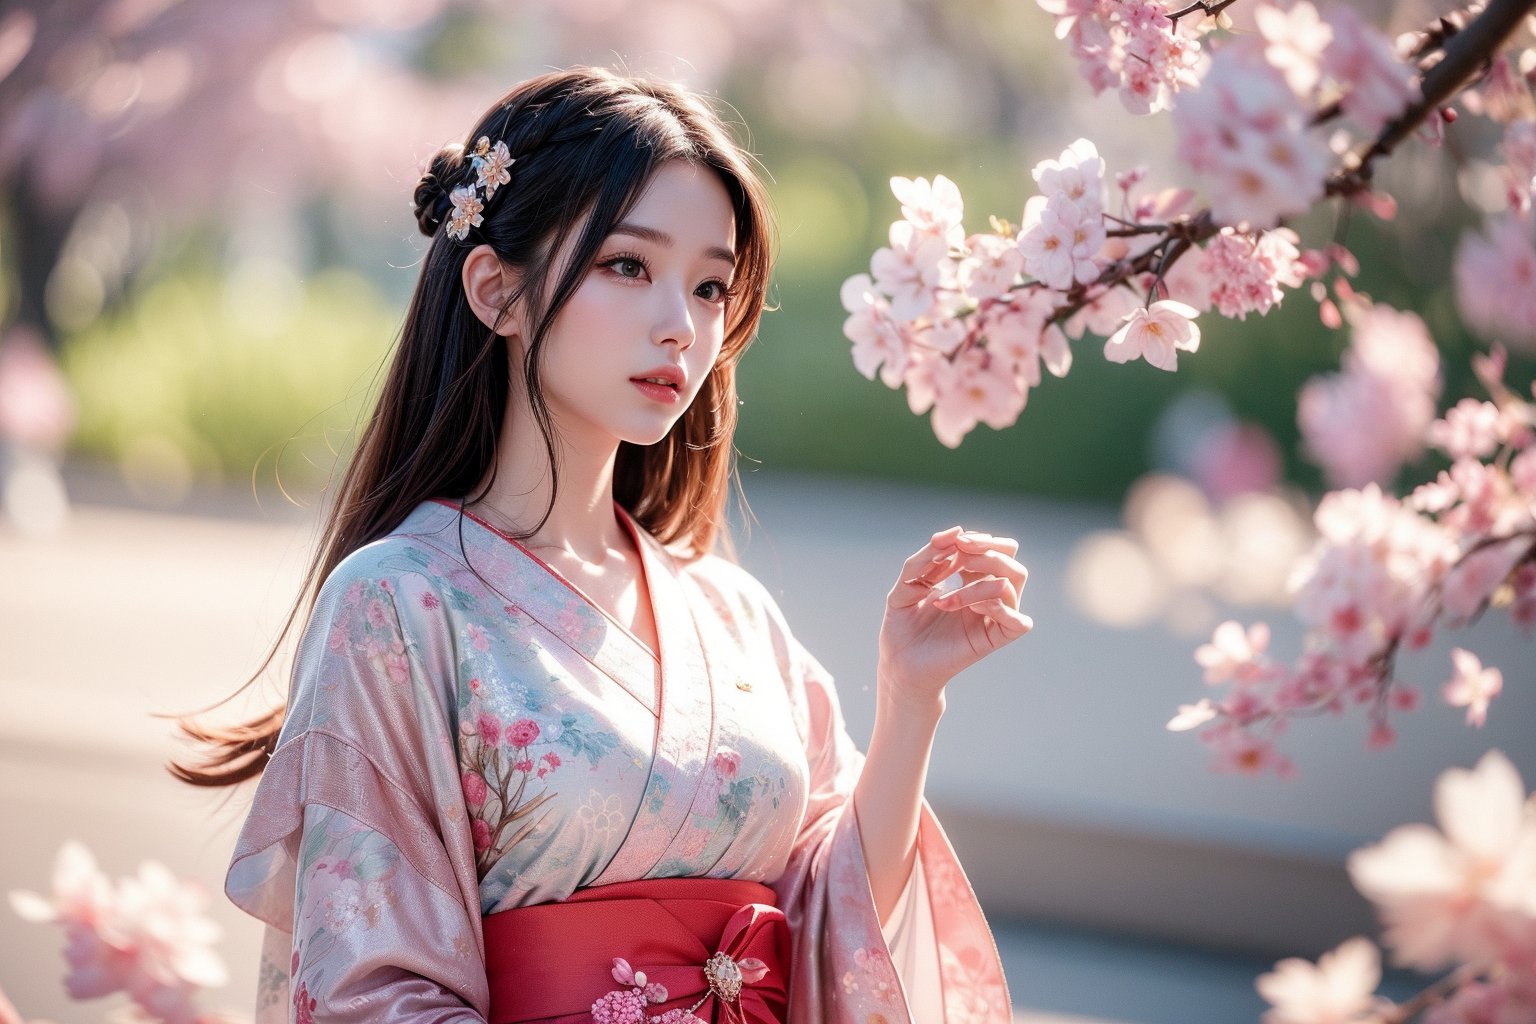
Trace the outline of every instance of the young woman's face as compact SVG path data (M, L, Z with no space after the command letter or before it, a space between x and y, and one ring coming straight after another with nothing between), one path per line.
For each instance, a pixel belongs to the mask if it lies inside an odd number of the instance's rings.
M660 167L634 207L602 244L582 283L554 321L542 351L542 392L563 442L593 453L616 446L620 440L648 446L661 440L692 402L720 352L724 336L726 299L734 273L735 220L729 194L712 169L674 160Z

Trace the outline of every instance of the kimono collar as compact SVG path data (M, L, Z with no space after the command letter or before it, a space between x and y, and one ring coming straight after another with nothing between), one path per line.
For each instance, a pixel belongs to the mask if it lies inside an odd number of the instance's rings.
M619 517L636 541L660 643L659 663L638 639L589 600L577 588L514 539L459 508L456 502L430 501L418 507L395 532L408 535L464 565L504 600L508 615L526 616L578 653L653 711L657 718L655 751L643 798L647 810L633 828L655 834L631 837L598 880L642 877L680 831L703 779L715 729L714 686L692 605L702 599L688 589L676 559L620 509Z

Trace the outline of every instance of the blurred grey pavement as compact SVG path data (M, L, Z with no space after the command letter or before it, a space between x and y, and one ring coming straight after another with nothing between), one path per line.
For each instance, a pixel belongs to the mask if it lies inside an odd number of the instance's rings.
M851 731L862 743L872 722L874 644L884 595L903 559L933 531L954 522L1019 538L1032 574L1025 601L1037 632L953 683L928 790L994 923L1021 1020L1193 1024L1255 1021L1262 1008L1251 982L1279 956L1316 954L1374 925L1342 873L1343 855L1400 823L1429 819L1433 777L1498 745L1536 782L1536 691L1528 642L1491 624L1478 627L1478 648L1509 682L1480 733L1435 701L1403 721L1398 747L1367 753L1359 720L1303 722L1288 740L1303 774L1293 782L1211 775L1200 743L1162 730L1177 704L1201 695L1191 638L1163 630L1106 631L1070 609L1063 590L1070 548L1088 531L1115 526L1114 509L766 473L748 476L745 486L757 518L741 558L779 598L799 638L837 677ZM248 795L207 795L173 782L159 767L173 750L168 723L147 713L194 710L226 694L260 662L285 613L314 533L310 517L280 504L259 511L249 494L202 495L176 513L140 509L109 478L89 473L69 479L77 507L63 532L45 539L0 535L0 889L45 889L60 842L80 838L114 877L152 858L208 886L233 979L211 1004L245 1013L252 1002L258 929L219 897L219 883ZM69 1023L101 1020L110 1002L70 1005L61 994L62 940L56 929L25 923L0 904L0 984L25 1015ZM1435 683L1446 655L1436 648L1413 661ZM1275 649L1293 651L1298 638L1277 612Z

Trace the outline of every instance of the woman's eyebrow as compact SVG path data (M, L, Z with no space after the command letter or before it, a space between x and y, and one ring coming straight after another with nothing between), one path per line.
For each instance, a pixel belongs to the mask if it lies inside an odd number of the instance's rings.
M612 230L611 235L627 235L645 240L662 247L671 248L674 244L674 238L665 231L644 225L622 222ZM723 247L711 246L704 251L705 258L727 262L734 266L736 258L732 251Z

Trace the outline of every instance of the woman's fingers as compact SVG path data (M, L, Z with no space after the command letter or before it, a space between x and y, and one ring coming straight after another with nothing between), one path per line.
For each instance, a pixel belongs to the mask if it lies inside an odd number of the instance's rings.
M1015 639L1031 631L1033 627L1033 619L1000 599L994 599L969 606L968 610L982 615L988 624L997 626L1003 634L1005 640Z
M888 604L893 607L907 607L916 604L929 595L938 583L954 572L955 560L959 553L956 547L956 539L962 534L962 527L955 526L933 535L930 541L905 561L899 577L888 598Z
M990 576L966 584L954 590L933 599L932 607L947 611L968 608L985 602L1000 601L1012 608L1018 608L1019 591L1012 580L995 576Z
M988 534L971 531L960 533L957 538L957 545L961 550L970 552L986 550L999 551L1011 558L1018 554L1018 544L1015 539L1004 537L996 537Z
M955 561L955 568L967 582L990 575L1005 578L1014 583L1016 590L1022 592L1028 577L1028 569L1004 550L995 547L971 553L959 547Z
M993 576L1013 583L1015 607L1028 576L1028 570L1015 559L1019 547L1016 540L972 531L955 526L934 534L926 545L906 560L898 582L889 595L888 604L897 608L910 607L930 596L935 587L957 571L967 586Z

